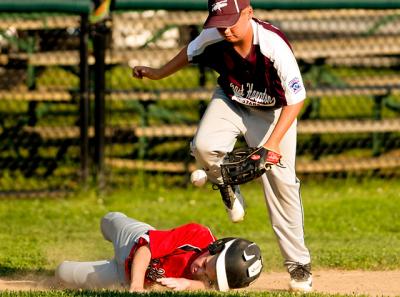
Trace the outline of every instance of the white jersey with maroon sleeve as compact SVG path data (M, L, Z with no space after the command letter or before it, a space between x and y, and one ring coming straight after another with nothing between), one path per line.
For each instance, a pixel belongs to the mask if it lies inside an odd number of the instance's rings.
M218 83L228 97L242 104L253 106L275 109L283 106L296 104L306 98L306 94L299 68L289 43L285 36L279 29L268 23L253 18L251 22L253 30L253 43L249 55L245 58L239 55L233 48L232 44L224 40L216 28L204 29L197 38L189 44L187 52L188 58L191 63L200 63L215 70L219 74Z

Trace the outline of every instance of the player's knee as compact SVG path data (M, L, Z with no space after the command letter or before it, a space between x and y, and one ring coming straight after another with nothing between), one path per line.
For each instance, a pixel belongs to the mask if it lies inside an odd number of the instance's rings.
M208 163L210 159L215 159L215 157L219 155L223 156L224 154L217 151L213 147L208 141L202 140L197 140L196 142L192 144L191 149L193 156L198 160Z
M126 217L126 215L120 212L109 212L101 218L100 223L100 228L103 236L106 240L111 241L112 241L110 231L108 230L112 229L112 221L118 218L125 217Z
M112 220L119 217L126 217L126 215L120 212L108 212L107 214L103 216L101 220L103 221L106 220Z

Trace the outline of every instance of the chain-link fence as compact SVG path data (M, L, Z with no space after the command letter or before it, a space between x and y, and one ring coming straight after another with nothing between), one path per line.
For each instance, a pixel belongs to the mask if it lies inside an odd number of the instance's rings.
M8 12L0 12L0 189L0 196L6 195L43 196L59 195L78 189L81 184L81 178L87 174L86 164L87 160L82 159L82 152L87 153L87 148L82 146L81 130L82 126L81 111L81 103L86 99L88 92L81 83L87 84L87 67L81 65L81 60L85 66L87 58L82 59L81 54L87 54L87 30L82 26L90 11L89 1L83 1L79 4L67 3L63 9L61 2L54 2L56 8L71 13L53 12L40 13L35 11L52 9L52 2L48 1L47 6L39 3L37 8L33 2L31 9L36 12L19 12L18 3L2 3L1 7Z
M389 175L398 173L400 162L399 139L400 83L400 10L339 9L335 10L278 10L268 11L255 8L255 17L266 20L284 31L292 45L302 71L308 92L308 99L299 123L298 152L297 170L299 174L316 174L333 175L362 174ZM194 168L194 159L189 154L189 142L196 130L197 125L216 83L216 74L208 69L191 66L161 81L132 80L130 66L137 65L160 66L171 58L189 41L197 35L206 17L207 12L195 12L154 10L143 12L126 12L113 15L110 55L119 61L108 73L107 87L110 91L107 106L107 125L114 135L107 148L107 165L111 172L117 169L175 172L187 172Z
M255 17L269 22L283 30L291 43L301 69L306 86L308 97L299 122L297 171L301 175L313 175L344 176L349 174L397 176L400 168L400 9L356 9L264 10L255 6ZM216 84L217 73L194 64L167 78L157 81L132 79L131 71L133 65L161 66L198 34L207 15L206 11L150 10L124 10L116 10L102 23L92 27L87 63L90 67L91 107L88 132L94 164L100 164L96 173L105 172L104 181L119 184L131 183L131 175L143 172L185 176L195 167L194 159L189 152L189 144ZM57 190L77 187L82 168L82 135L80 48L81 20L80 16L18 14L13 17L9 13L1 15L0 54L0 187L2 191L46 188ZM96 66L102 58L104 45L104 65ZM96 43L96 36L104 37Z

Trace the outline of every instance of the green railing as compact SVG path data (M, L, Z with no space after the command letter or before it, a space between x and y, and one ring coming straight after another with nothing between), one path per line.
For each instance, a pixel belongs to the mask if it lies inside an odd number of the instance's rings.
M400 0L387 1L381 0L377 1L371 0L354 0L350 1L344 0L293 0L252 0L251 3L254 8L259 9L288 9L292 10L297 9L359 9L395 9L400 7ZM203 0L190 0L192 1L182 0L167 1L161 0L116 0L115 5L115 10L136 10L153 9L176 10L186 10L190 11L195 10L207 10L207 1Z
M21 13L46 12L58 12L76 14L90 14L92 10L93 6L92 2L89 0L49 0L2 0L0 3L0 12L17 12Z

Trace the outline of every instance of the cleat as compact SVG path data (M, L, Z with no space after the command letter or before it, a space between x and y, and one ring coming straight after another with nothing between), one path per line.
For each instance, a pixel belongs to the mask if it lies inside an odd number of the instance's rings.
M220 190L221 196L225 206L226 210L231 221L235 223L243 220L245 214L244 205L244 201L242 196L240 192L240 189L238 185L218 185L218 189Z
M293 263L288 266L288 271L290 275L291 279L289 284L290 290L290 291L297 292L311 292L312 290L312 282L311 263L307 264Z

